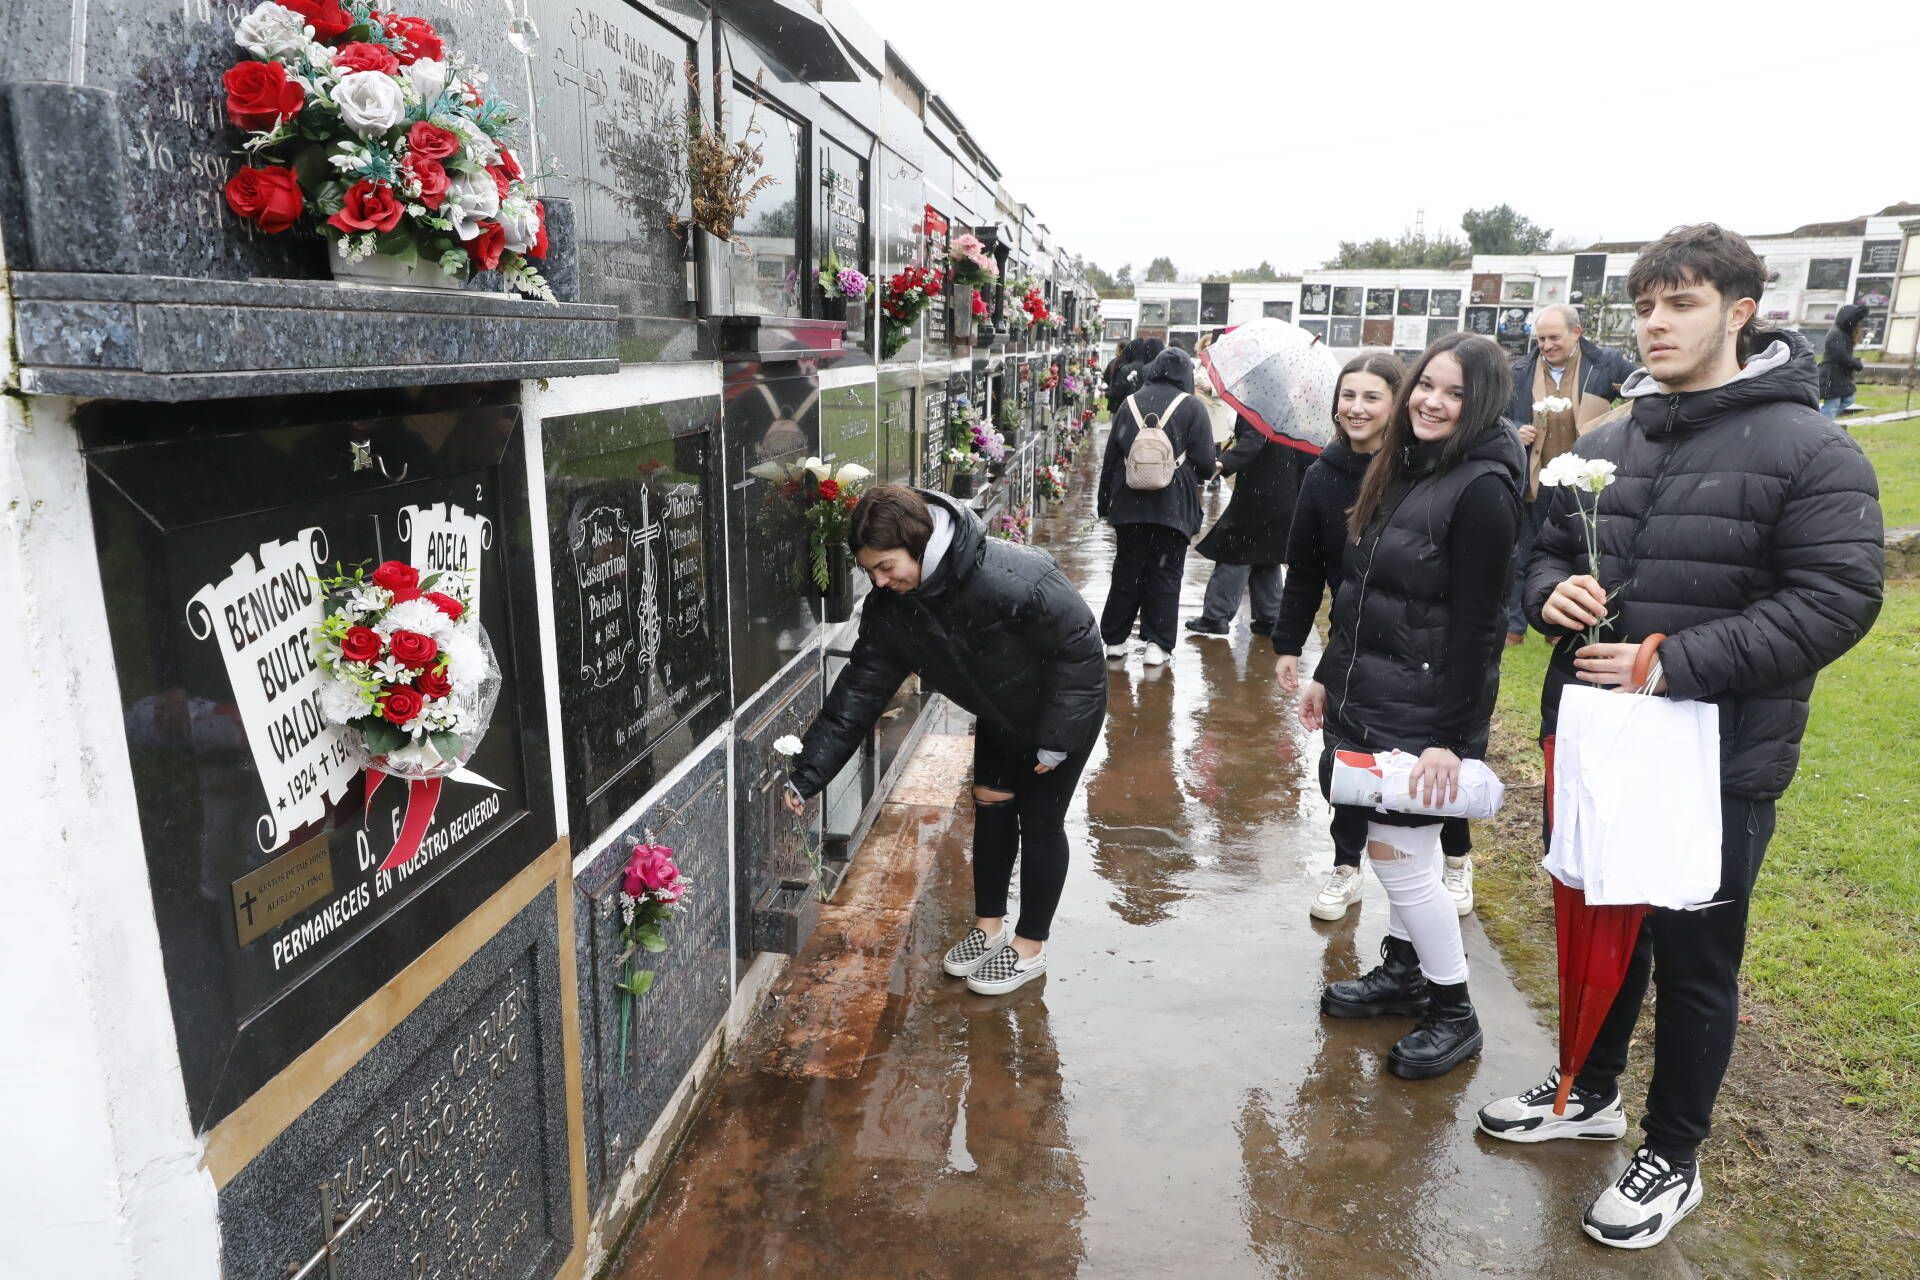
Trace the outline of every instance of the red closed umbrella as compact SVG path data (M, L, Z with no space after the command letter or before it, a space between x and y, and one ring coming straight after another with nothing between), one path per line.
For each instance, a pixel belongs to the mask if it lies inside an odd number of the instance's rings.
M1618 995L1635 949L1642 922L1650 908L1646 904L1594 906L1588 903L1584 893L1552 877L1559 977L1559 1084L1554 1106L1555 1115L1564 1115L1574 1078L1584 1065L1599 1030ZM1547 817L1551 824L1554 787L1554 739L1544 739Z

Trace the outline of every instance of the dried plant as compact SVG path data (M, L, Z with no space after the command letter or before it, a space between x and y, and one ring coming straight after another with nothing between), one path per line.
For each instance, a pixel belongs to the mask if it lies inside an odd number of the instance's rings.
M686 112L686 135L675 142L676 150L683 150L687 159L686 180L691 192L692 216L690 220L671 214L669 224L678 235L689 221L721 239L731 240L735 224L744 217L750 204L763 190L779 181L771 175L754 176L764 161L763 150L752 140L765 134L757 119L763 73L754 77L754 105L740 141L728 143L724 69L716 69L712 82L717 126L709 127L701 111L698 67L688 60L683 69L692 92Z

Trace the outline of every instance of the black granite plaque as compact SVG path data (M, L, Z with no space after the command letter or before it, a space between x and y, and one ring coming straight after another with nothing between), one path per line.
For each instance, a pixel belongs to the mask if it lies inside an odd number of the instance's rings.
M1202 284L1199 314L1199 324L1204 327L1218 327L1229 323L1230 284L1222 281Z
M1499 308L1490 306L1468 306L1466 310L1466 329L1475 334L1491 337L1497 333Z
M201 405L174 410L103 404L83 413L98 550L170 994L178 1026L189 1104L198 1127L216 1122L554 840L524 464L517 408L477 403L470 392L431 400L370 396L222 404L218 423L258 422L254 431L217 430ZM347 734L317 714L319 675L309 656L307 627L324 615L308 575L321 567L387 559L475 574L479 616L503 674L495 717L465 771L446 780L420 854L393 872L378 872L405 815L408 789L390 781L363 819L363 785ZM315 900L295 912L250 885L324 884Z
M1462 304L1462 291L1455 289L1437 289L1429 292L1428 315L1436 317L1451 317L1458 318Z
M1365 294L1365 314L1370 317L1392 315L1395 299L1395 290L1388 288L1368 288Z
M1330 309L1331 287L1324 284L1304 284L1301 291L1300 308L1302 315L1327 315Z
M576 960L580 992L589 1200L597 1210L696 1059L700 1048L727 1013L731 991L727 744L720 742L641 814L575 878ZM615 987L630 966L621 940L620 893L623 869L636 843L666 844L688 885L683 908L665 928L669 949L655 956L640 952L633 964L657 974L650 992L629 1002Z
M1362 288L1342 286L1332 289L1332 313L1337 316L1361 316L1367 290Z
M1571 288L1583 303L1591 304L1599 299L1604 288L1607 255L1603 253L1575 255L1571 279Z
M1198 298L1177 297L1170 300L1170 326L1193 326L1200 323L1200 303Z
M543 429L569 826L578 847L591 842L722 722L731 704L726 665L726 611L721 550L724 532L717 451L718 399L701 398L547 419Z
M1807 287L1810 291L1833 290L1846 290L1852 275L1852 263L1847 258L1815 258L1809 264Z
M815 623L815 591L807 567L808 527L804 512L807 492L798 465L819 452L819 390L817 378L793 364L737 366L725 396L724 423L726 478L730 492L727 514L730 632L735 703L746 700L806 644Z
M923 487L940 487L943 475L942 454L946 446L946 422L949 414L950 398L947 384L935 381L927 383L921 398L919 466L916 482Z
M877 476L880 472L879 442L876 411L878 397L875 385L868 383L823 390L820 401L821 457L838 468L849 463L860 465Z
M1264 318L1273 318L1290 322L1293 318L1293 302L1285 300L1267 300L1262 302L1262 314Z
M1426 315L1429 302L1429 291L1417 289L1403 289L1398 292L1395 314L1399 316L1414 317Z
M1443 336L1456 332L1459 326L1458 320L1450 317L1429 319L1427 323L1427 338L1429 344Z
M231 213L221 192L226 180L244 161L236 152L243 135L227 123L222 73L249 55L234 43L234 23L253 6L227 0L188 0L160 7L123 0L25 0L29 8L70 15L73 30L85 32L84 82L117 93L127 185L123 196L137 240L131 251L133 269L156 274L237 279L259 276L323 279L329 272L318 236L264 235ZM507 7L473 0L414 0L403 10L432 22L450 53L457 51L484 69L496 94L524 112L531 99L527 60L509 41ZM73 146L80 140L58 139L56 145Z
M1323 342L1327 340L1329 321L1325 319L1301 319L1300 324L1303 330L1314 336L1320 338Z
M622 360L632 361L691 356L692 322L688 315L683 250L669 220L691 213L684 180L685 158L673 149L691 93L682 69L695 48L682 34L623 0L530 0L529 11L541 38L534 60L542 189L571 199L576 221L582 301L617 305L621 316Z
M1335 317L1331 322L1327 341L1330 346L1337 348L1359 348L1362 344L1362 320L1358 317Z
M930 205L923 210L923 261L944 271L950 270L949 255L951 224L948 217ZM928 306L926 313L926 336L928 343L934 345L936 354L945 349L950 340L948 296L952 293L950 288Z
M756 945L755 916L776 902L783 884L812 881L805 845L820 836L820 803L810 803L803 819L792 814L782 802L784 772L781 760L772 750L772 743L783 735L803 733L821 708L822 674L819 662L811 659L794 664L736 719L734 776L735 866L735 942L739 973L761 947Z
M1890 273L1898 270L1899 256L1901 241L1897 239L1863 241L1859 261L1860 274L1881 273Z
M339 1216L367 1206L358 1223L339 1232L334 1258L315 1273L345 1280L454 1280L458 1277L540 1280L555 1275L574 1246L565 1099L561 969L555 891L544 889L232 1179L220 1192L221 1272L230 1277L285 1277L316 1254L323 1243L322 1187Z

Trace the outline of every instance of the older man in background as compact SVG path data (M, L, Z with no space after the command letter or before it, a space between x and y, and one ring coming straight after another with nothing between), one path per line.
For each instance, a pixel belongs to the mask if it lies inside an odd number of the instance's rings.
M1529 454L1529 469L1524 497L1527 509L1513 555L1513 573L1508 600L1508 645L1517 645L1525 640L1527 624L1521 601L1522 584L1539 525L1548 505L1539 499L1539 474L1545 465L1567 450L1593 423L1609 410L1625 379L1636 366L1620 353L1604 349L1586 339L1577 308L1563 302L1541 308L1534 317L1534 347L1515 363L1513 398L1509 413Z

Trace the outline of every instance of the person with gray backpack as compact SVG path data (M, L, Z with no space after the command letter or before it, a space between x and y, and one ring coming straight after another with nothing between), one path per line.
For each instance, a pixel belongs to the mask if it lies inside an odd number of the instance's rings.
M1146 644L1145 661L1149 666L1164 663L1177 635L1179 594L1187 548L1202 523L1200 489L1215 470L1215 448L1209 411L1194 395L1193 361L1178 348L1166 348L1146 367L1143 385L1119 407L1108 434L1097 495L1097 513L1115 527L1116 549L1108 596L1100 622L1108 658L1126 657L1136 620Z

